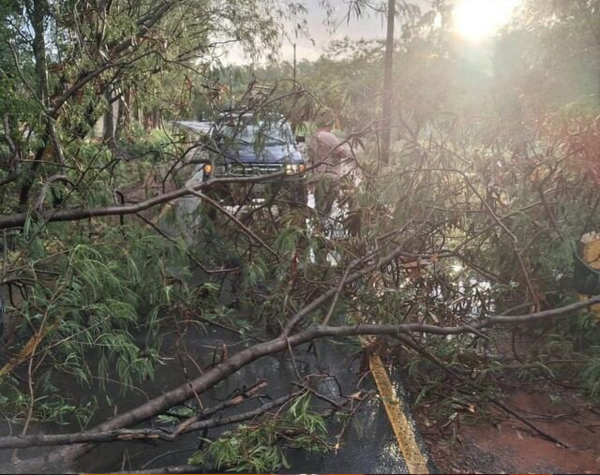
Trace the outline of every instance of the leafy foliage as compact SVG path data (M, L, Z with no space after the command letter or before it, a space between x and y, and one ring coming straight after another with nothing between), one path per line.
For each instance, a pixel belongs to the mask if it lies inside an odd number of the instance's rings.
M310 394L306 393L295 401L286 412L256 425L241 425L233 432L227 432L217 440L207 441L209 445L204 451L198 452L189 459L189 463L195 465L206 465L213 463L219 469L226 469L250 471L257 473L267 473L291 468L285 456L284 447L295 448L302 448L306 450L319 451L327 450L328 445L323 438L326 434L325 424L323 418L310 410Z

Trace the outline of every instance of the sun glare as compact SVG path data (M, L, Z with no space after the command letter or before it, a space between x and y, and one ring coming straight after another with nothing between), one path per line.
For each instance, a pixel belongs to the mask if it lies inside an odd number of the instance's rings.
M461 0L454 8L453 19L455 28L459 34L469 41L477 42L492 36L509 21L515 9L521 2L521 0Z

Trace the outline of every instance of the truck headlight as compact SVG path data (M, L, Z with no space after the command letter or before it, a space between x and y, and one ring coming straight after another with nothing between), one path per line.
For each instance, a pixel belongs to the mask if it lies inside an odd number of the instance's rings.
M303 173L305 169L305 168L304 164L286 164L285 168L286 174L292 174Z

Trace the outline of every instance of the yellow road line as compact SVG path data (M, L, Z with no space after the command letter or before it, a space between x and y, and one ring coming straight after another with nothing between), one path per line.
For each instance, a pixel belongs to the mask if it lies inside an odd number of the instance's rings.
M429 474L427 463L427 459L421 450L417 442L415 433L412 424L408 419L405 412L405 407L402 401L397 395L379 355L371 354L369 358L370 369L383 402L398 443L410 474Z

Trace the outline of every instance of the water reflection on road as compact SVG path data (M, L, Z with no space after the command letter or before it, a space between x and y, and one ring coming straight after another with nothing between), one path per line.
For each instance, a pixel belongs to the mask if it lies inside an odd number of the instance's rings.
M289 450L286 455L292 466L289 473L406 473L406 469L384 410L379 400L374 396L363 404L346 430L337 453L310 453L299 450ZM104 472L187 464L188 458L198 446L198 434L187 434L173 442L143 443L115 443L98 446L80 461L77 468L93 472ZM185 382L182 362L191 379L199 374L198 367L205 367L211 363L215 349L227 345L231 352L238 351L247 345L224 330L209 328L205 331L190 330L184 340L187 354L182 359L174 358L158 370L155 380L143 385L146 396L134 393L117 399L118 412L122 412ZM332 398L354 394L358 385L364 390L374 389L369 377L360 380L358 359L345 347L329 342L316 342L316 353L305 346L294 349L295 362L301 375L318 374L326 377L317 389ZM215 405L243 387L249 387L264 379L269 383L264 392L274 398L288 393L294 389L293 383L297 380L293 362L288 353L259 359L201 396L202 402L207 406ZM172 355L184 348L174 335L166 336L166 345ZM252 401L230 411L228 415L253 409L259 406L259 401ZM339 422L330 419L330 440L334 443L341 427ZM205 437L214 438L228 428L212 429ZM98 414L99 419L110 414Z

